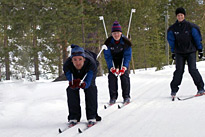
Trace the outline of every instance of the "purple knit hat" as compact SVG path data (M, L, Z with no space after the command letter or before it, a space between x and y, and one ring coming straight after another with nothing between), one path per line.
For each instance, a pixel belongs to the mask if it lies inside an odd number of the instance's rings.
M112 28L112 32L116 32L117 31L122 32L122 30L120 24L119 25L118 21L115 21L113 24Z

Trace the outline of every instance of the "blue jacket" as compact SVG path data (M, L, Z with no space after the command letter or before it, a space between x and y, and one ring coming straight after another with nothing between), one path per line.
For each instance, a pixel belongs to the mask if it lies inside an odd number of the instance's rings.
M64 73L68 81L72 81L74 79L80 79L82 80L86 74L85 80L84 78L84 83L85 81L86 85L85 89L89 88L89 87L92 83L95 84L95 80L97 72L98 62L96 59L96 54L92 52L86 51L85 49L85 59L86 59L83 66L81 70L77 70L73 64L72 62L72 58L70 57L67 59L63 66ZM72 76L73 74L73 78L72 80Z
M169 27L167 34L167 39L171 48L171 52L176 53L187 53L196 52L196 50L201 50L203 49L202 44L202 39L199 27L196 25L185 20L181 22L176 21L173 25Z
M105 42L106 47L107 45L108 50L104 50L104 55L109 71L111 67L119 68L119 70L122 66L122 65L128 68L129 67L129 63L131 59L132 51L131 45L132 45L130 41L123 35L122 36L120 39L120 41L117 45L115 42L114 38L112 36L108 38ZM113 65L114 63L114 67Z

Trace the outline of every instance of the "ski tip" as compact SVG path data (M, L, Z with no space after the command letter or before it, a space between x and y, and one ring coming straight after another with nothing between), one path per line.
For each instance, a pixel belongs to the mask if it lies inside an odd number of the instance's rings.
M121 109L120 105L118 105L118 109Z
M107 107L108 106L104 105L104 109L107 109Z
M177 98L178 100L182 100L178 97Z
M62 131L59 127L58 132L61 133L62 133Z
M81 133L82 133L82 131L79 127L78 129L78 132Z

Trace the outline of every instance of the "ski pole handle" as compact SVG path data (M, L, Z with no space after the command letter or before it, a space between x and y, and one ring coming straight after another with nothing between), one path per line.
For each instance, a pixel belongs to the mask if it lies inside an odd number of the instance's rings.
M79 86L82 84L87 75L86 73L85 75L79 84Z
M97 60L98 58L99 57L101 53L104 49L107 50L107 46L105 45L103 45L100 51L97 56Z

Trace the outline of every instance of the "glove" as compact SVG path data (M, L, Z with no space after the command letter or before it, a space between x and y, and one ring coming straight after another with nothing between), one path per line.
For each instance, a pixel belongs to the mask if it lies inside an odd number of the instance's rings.
M81 85L77 87L84 89L85 89L86 85L86 83L84 82L80 84Z
M119 69L117 67L115 75L118 76L120 73Z
M127 69L124 65L120 71L120 75L123 75Z
M76 88L73 82L74 81L69 81L69 84L70 88L75 89Z
M81 80L79 79L74 79L73 81L69 81L69 86L73 89L78 88L80 84Z
M201 48L199 51L198 49L198 58L201 59L202 59L203 55L203 52Z
M111 71L114 75L116 72L116 70L113 66L110 70L110 73Z
M176 53L172 53L172 59L175 60L176 59L175 54Z

